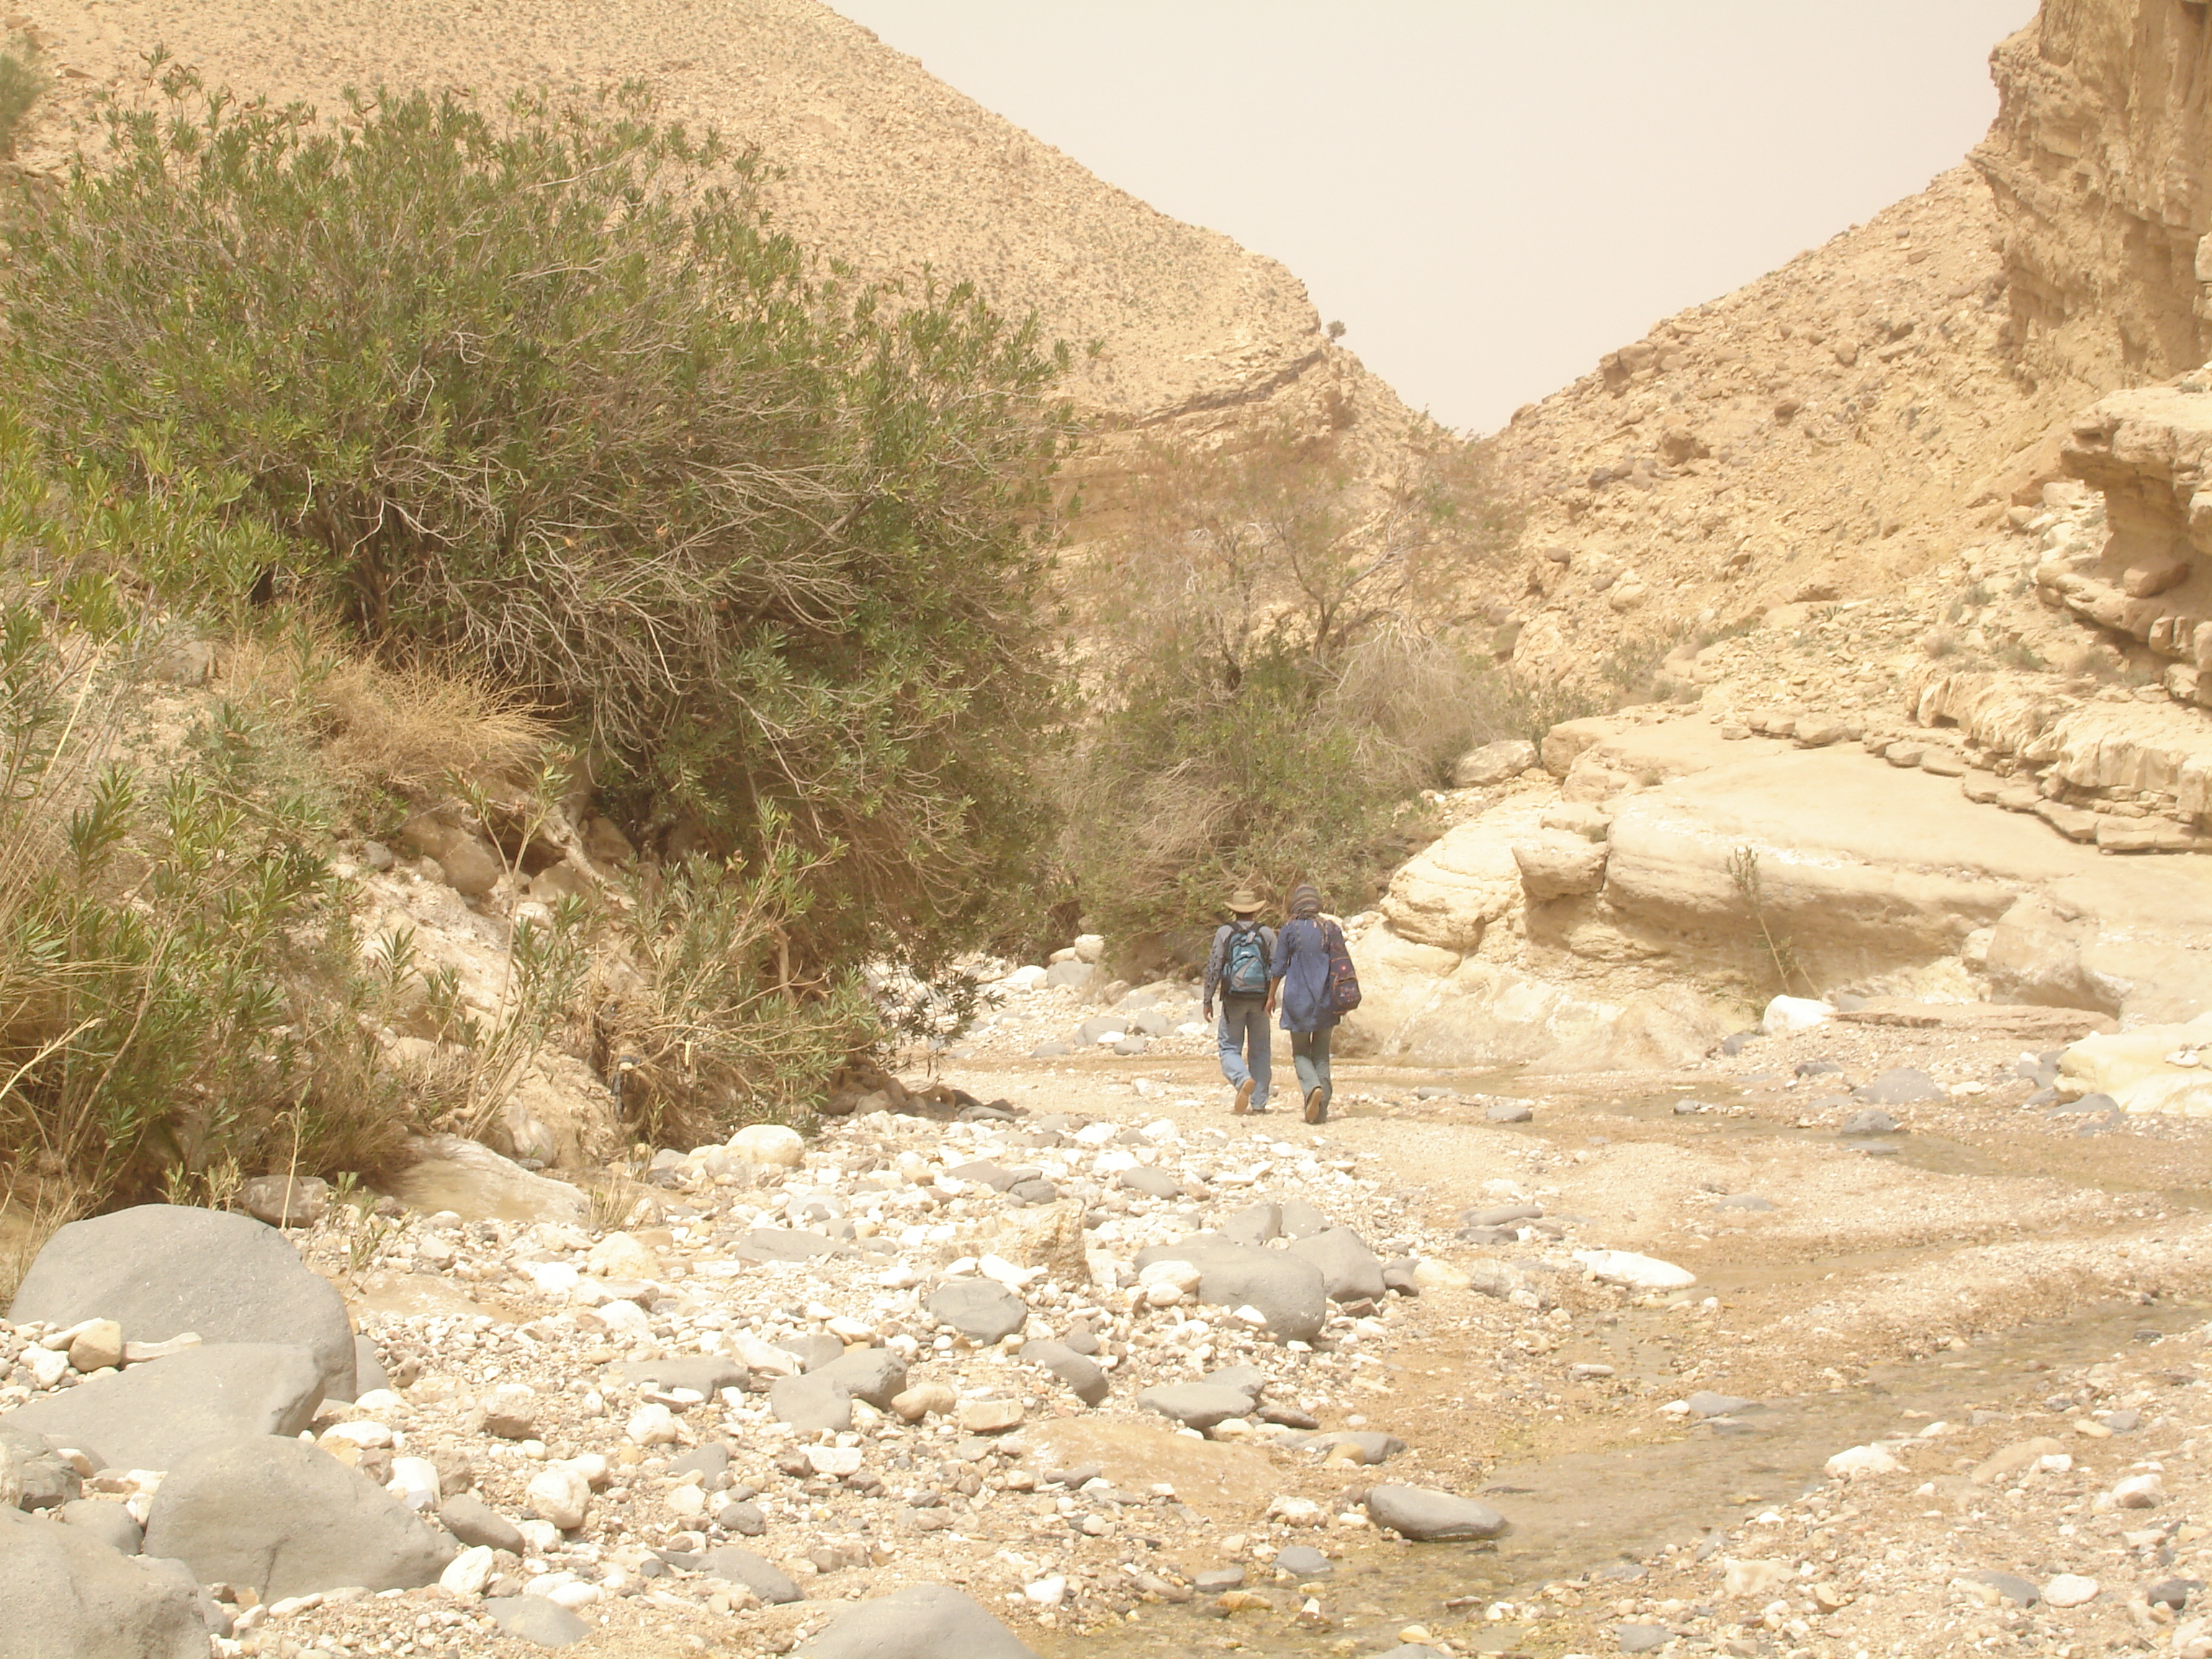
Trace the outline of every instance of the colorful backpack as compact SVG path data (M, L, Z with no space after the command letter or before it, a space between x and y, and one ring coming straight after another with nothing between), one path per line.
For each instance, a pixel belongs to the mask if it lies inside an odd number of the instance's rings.
M1269 988L1269 972L1261 927L1256 924L1249 925L1229 924L1230 937L1227 942L1223 982L1229 992L1247 995L1264 994Z
M1340 928L1334 921L1324 924L1324 941L1328 960L1324 994L1328 1009L1340 1016L1359 1006L1362 994L1357 974Z

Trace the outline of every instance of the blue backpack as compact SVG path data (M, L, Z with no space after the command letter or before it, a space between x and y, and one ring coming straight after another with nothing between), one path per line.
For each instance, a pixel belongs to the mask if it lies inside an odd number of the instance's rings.
M1231 924L1226 951L1223 983L1227 990L1238 994L1256 995L1265 994L1269 988L1269 973L1260 927L1256 924Z

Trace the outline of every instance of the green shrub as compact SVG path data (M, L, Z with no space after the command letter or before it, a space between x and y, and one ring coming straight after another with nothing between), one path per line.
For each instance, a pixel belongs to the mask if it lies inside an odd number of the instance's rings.
M712 846L759 866L782 836L798 849L811 900L785 941L799 975L865 945L929 960L987 932L1005 896L1026 892L1046 824L1029 769L1054 718L1043 610L1048 488L1067 416L1047 398L1066 359L960 286L901 292L817 270L756 200L757 161L654 119L635 89L592 109L520 100L495 121L449 95L357 100L344 127L213 94L171 69L167 110L111 111L114 161L18 203L5 289L8 367L36 418L142 501L195 472L231 491L226 520L261 526L259 559L213 566L189 550L144 563L161 592L237 607L277 581L338 612L388 661L484 675L567 720L641 830L695 824Z
M1513 513L1480 451L1443 443L1391 481L1363 479L1329 444L1274 436L1241 451L1208 455L1154 453L1142 470L1152 493L1130 505L1130 530L1085 573L1078 594L1112 652L1095 674L1096 713L1063 773L1064 861L1093 924L1123 939L1175 932L1215 916L1228 888L1248 881L1279 902L1298 880L1312 880L1338 909L1365 905L1429 829L1415 797L1446 780L1449 763L1496 708L1501 676L1481 671L1425 624L1443 587L1509 537Z

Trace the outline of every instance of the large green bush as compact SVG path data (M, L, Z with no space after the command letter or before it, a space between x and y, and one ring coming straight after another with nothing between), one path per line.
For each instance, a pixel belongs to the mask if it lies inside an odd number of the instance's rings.
M180 470L232 482L236 505L284 541L270 566L210 570L187 556L144 572L165 591L228 604L288 585L337 608L373 648L399 662L488 672L572 723L641 828L693 824L708 844L763 864L781 836L799 850L810 891L783 952L800 976L862 944L927 959L981 934L1023 893L1045 823L1029 769L1053 715L1054 682L1043 647L1043 519L1066 415L1048 400L1065 357L960 287L895 291L817 268L759 204L755 160L657 121L635 92L590 109L520 101L495 119L450 96L358 100L340 124L202 93L191 75L168 70L167 108L112 112L112 155L15 204L5 284L6 368L33 419L132 493L157 495Z

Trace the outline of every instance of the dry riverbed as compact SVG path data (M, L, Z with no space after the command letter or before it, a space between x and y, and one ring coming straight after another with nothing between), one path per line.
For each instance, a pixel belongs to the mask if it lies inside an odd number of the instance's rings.
M465 1494L513 1529L447 1587L263 1607L234 1589L228 1651L290 1658L526 1650L497 1624L522 1602L568 1609L579 1655L802 1652L837 1607L917 1583L957 1583L1042 1655L1197 1651L1815 1654L2212 1652L2200 1632L2202 1450L2212 1447L2199 1297L2212 1278L2205 1136L2184 1122L2089 1120L2038 1099L2039 1049L2009 1035L1840 1024L1753 1043L1680 1076L1537 1079L1340 1066L1334 1121L1231 1117L1209 1059L1187 1053L969 1054L945 1075L1012 1117L975 1123L877 1114L829 1123L790 1167L709 1152L607 1179L588 1216L532 1220L511 1195L442 1210L337 1206L301 1243L347 1296L392 1384L316 1417L318 1440L431 1511ZM1342 1291L1319 1328L1285 1342L1260 1309L1206 1305L1139 1279L1139 1252L1224 1224L1249 1237L1351 1228L1389 1288ZM1382 1482L1443 1490L1494 1507L1510 1525L1492 1542L1408 1542L1377 1526L1364 1500ZM852 1354L903 1374L813 1427L789 1379ZM27 1328L6 1336L10 1403L71 1383ZM1204 1437L1138 1396L1223 1373L1244 1405L1190 1414ZM1844 1135L1866 1087L1906 1068L1937 1093L1885 1106L1896 1127ZM943 1318L948 1279L1019 1297L1006 1330ZM1679 1289L1607 1283L1594 1251L1634 1251L1696 1275ZM576 1512L558 1515L544 1477L565 1470Z

